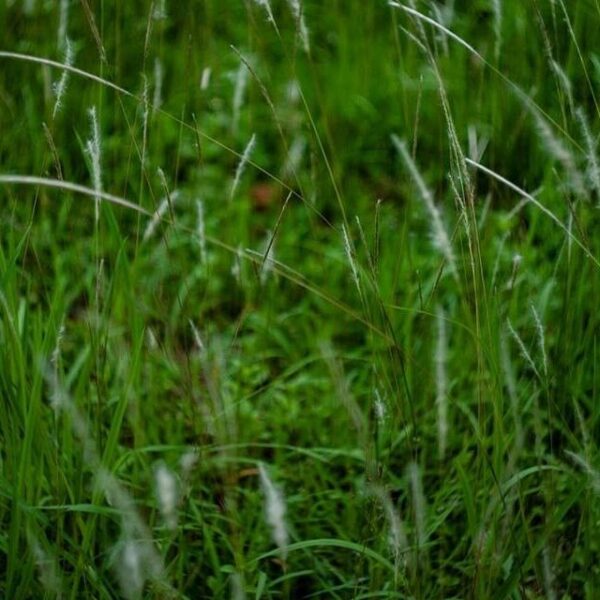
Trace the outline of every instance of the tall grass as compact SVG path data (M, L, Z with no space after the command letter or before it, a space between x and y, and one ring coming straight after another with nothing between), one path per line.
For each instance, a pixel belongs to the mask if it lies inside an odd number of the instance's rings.
M0 596L8 598L596 598L600 583L598 539L598 388L599 201L596 33L600 11L594 3L488 1L466 8L456 2L208 1L202 3L8 2L0 6L3 40L0 49L0 484Z

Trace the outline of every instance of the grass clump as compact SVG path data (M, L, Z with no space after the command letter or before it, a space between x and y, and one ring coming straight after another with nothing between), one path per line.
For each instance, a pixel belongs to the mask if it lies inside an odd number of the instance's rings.
M600 282L598 139L600 62L596 54L600 10L595 3L489 1L465 9L457 3L271 1L115 3L29 1L0 5L3 40L0 54L0 480L0 597L12 598L590 598L600 589L597 331Z

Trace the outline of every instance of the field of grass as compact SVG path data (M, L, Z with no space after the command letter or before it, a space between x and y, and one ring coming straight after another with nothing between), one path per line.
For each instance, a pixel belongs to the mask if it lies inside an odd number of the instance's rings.
M600 398L599 394L600 202L600 2L596 0L362 0L154 0L5 0L0 3L0 470L0 597L9 599L232 598L600 599Z

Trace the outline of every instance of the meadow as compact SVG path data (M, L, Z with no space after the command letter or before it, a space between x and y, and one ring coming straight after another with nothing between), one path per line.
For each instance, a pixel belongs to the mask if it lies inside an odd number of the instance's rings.
M131 0L3 0L0 4L0 471L0 596L9 599L247 599L346 598L594 600L600 597L600 412L598 350L600 279L600 156L600 2L596 0L327 0Z

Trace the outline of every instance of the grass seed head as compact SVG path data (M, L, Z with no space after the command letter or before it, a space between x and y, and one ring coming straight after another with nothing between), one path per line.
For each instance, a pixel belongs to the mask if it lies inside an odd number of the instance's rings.
M156 467L154 472L155 482L155 491L159 504L160 511L167 527L172 530L175 530L177 526L177 507L179 500L178 482L174 473L163 463L159 463Z
M63 69L59 80L53 84L53 90L55 97L55 102L52 115L54 119L62 107L62 101L68 85L70 71L67 69ZM69 67L73 66L74 57L74 53L71 41L68 37L65 37L64 42L64 64Z
M272 537L274 542L278 548L282 559L285 560L287 556L287 548L289 537L285 521L286 507L284 498L281 490L277 488L271 479L266 468L263 463L259 463L259 473L261 485L265 500L265 515L267 523L271 527Z
M256 135L253 133L242 154L235 173L230 192L230 200L233 198L238 187L245 169L249 161L256 144Z

